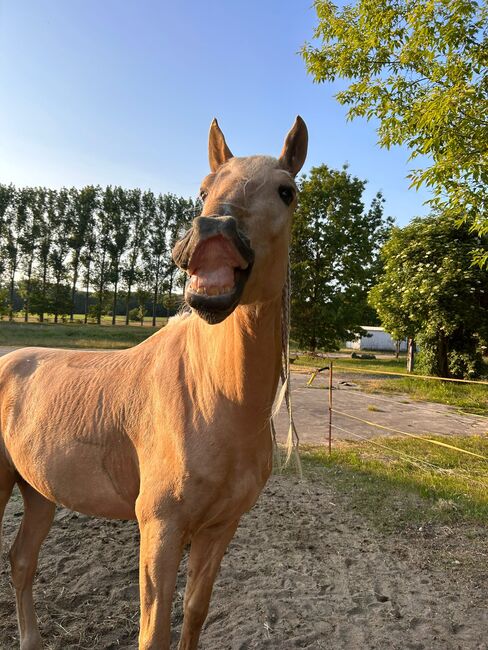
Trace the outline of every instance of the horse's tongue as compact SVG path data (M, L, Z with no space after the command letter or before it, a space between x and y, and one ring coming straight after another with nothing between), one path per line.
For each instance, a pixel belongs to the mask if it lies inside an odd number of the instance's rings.
M191 281L192 288L205 288L208 294L209 289L216 288L220 290L229 289L234 286L234 270L229 266L221 266L207 269L203 268L197 269L192 276Z

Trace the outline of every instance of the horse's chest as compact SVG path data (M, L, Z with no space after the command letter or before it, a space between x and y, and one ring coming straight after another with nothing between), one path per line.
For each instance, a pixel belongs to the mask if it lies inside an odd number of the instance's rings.
M207 471L200 467L198 471L188 474L184 491L184 501L192 505L194 525L211 525L224 521L237 519L254 505L266 482L271 470L271 462L266 457L247 466L241 463L226 467L225 472L217 463L213 470L210 466Z

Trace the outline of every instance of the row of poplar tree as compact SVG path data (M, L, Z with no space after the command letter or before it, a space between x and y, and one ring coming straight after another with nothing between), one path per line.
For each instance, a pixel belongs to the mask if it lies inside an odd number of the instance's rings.
M171 250L182 230L193 218L199 207L195 201L170 194L155 194L151 191L110 186L103 188L99 186L54 190L41 187L18 187L0 184L0 272L2 312L11 320L14 314L14 304L20 295L24 320L35 313L42 323L50 313L56 322L62 318L74 319L76 295L82 289L84 296L84 321L93 320L99 323L103 314L111 312L113 325L122 297L127 324L130 317L130 307L136 296L142 317L146 304L151 304L153 323L163 295L170 306L179 281L176 269L171 259Z

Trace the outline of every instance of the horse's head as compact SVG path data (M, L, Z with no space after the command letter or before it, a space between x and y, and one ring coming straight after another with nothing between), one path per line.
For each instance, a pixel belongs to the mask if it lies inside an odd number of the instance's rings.
M279 159L265 156L233 157L216 120L212 122L209 137L209 159L211 172L202 182L200 194L204 204L201 216L194 219L192 226L174 248L173 257L176 264L187 272L190 278L185 297L190 306L210 324L222 322L240 304L249 304L267 301L280 295L286 279L291 220L296 204L297 191L294 179L304 163L308 140L307 128L303 120L298 116L286 139Z

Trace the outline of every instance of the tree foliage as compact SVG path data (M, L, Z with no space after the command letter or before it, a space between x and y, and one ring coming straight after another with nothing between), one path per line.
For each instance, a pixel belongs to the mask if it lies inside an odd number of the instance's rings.
M73 319L76 292L83 286L85 294L85 323L90 316L100 322L102 315L111 310L114 324L119 294L126 297L125 313L129 312L131 294L139 304L142 296L152 304L153 324L155 324L156 308L164 286L173 291L176 271L171 259L171 249L178 232L194 217L198 203L169 194L155 196L153 192L109 186L104 189L97 186L55 190L43 188L18 188L0 184L0 294L7 302L9 319L13 318L15 296L21 298L25 316L36 313L42 322L46 314L52 314L55 321L68 315Z
M370 316L367 303L367 294L378 274L378 252L392 224L392 219L385 219L383 215L383 199L380 193L375 196L369 209L365 209L362 197L366 182L350 175L346 167L339 171L330 169L325 164L312 169L308 177L304 175L299 182L299 203L292 226L291 270L292 274L292 336L303 346L314 351L318 347L330 349L338 348L340 342L353 336Z
M468 223L458 227L453 217L436 215L422 219L415 219L403 229L395 228L381 252L385 271L379 282L370 292L370 301L376 309L386 330L396 339L410 337L419 340L421 349L421 371L444 376L466 376L475 374L480 371L477 343L488 336L488 270L471 265L470 256L474 250L488 251L488 237L477 235L471 231Z
M469 223L481 234L488 232L488 45L487 38L488 8L485 3L472 0L359 0L339 8L329 0L314 0L319 22L314 33L319 45L307 44L302 51L308 70L318 82L348 79L350 84L336 95L339 102L349 107L348 115L351 119L360 116L379 119L378 133L380 145L386 147L397 144L406 144L411 150L411 158L427 155L425 166L411 172L412 186L417 187L423 184L432 188L434 194L433 205L444 214ZM477 250L477 260L483 264L488 261L486 251Z

